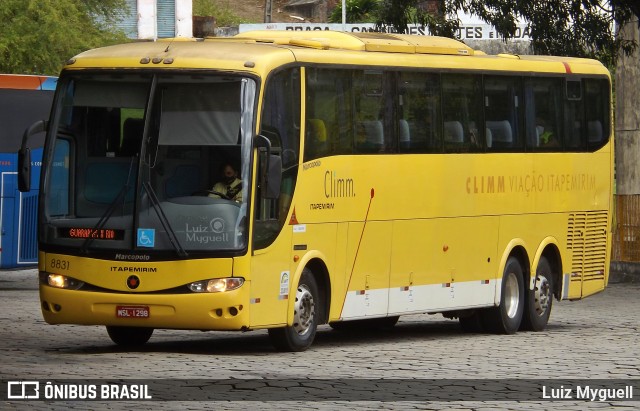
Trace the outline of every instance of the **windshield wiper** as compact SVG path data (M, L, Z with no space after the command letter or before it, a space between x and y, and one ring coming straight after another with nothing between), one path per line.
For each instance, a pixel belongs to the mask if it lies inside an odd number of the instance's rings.
M126 194L132 186L131 181L130 183L134 161L136 157L132 156L130 163L129 172L126 183L120 190L114 200L110 203L108 208L105 211L96 224L91 230L90 234L84 242L80 249L82 253L86 253L90 244L91 244L94 239L93 234L99 230L103 229L105 225L110 218L120 200L125 198Z
M185 258L188 257L188 253L184 250L180 244L175 232L171 226L169 221L161 208L160 203L155 192L148 181L142 183L143 188L147 193L155 211L163 227L169 238L170 242L174 248L179 257Z

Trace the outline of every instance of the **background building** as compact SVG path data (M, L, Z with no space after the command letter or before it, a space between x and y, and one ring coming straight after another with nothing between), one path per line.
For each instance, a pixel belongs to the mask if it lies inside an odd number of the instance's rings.
M126 0L129 11L122 16L120 27L121 26L129 38L136 39L152 39L172 37L191 37L193 32L192 19L192 0Z
M299 16L315 22L326 22L328 17L331 12L338 4L340 0L291 0L284 6L284 10L295 14Z

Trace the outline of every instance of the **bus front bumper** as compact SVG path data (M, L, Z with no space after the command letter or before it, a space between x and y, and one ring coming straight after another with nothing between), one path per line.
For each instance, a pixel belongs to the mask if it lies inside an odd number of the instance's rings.
M246 330L249 326L249 283L247 282L237 290L218 293L164 294L111 293L61 289L40 284L40 292L41 308L45 321L50 324L70 324L93 325L128 326L175 329L216 330Z

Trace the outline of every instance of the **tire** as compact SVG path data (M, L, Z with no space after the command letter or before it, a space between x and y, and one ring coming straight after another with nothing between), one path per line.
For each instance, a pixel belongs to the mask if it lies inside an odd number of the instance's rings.
M393 328L399 320L399 316L391 316L387 317L376 318L334 322L328 324L335 330L348 332L352 331L375 330L381 330Z
M127 347L132 347L144 345L150 338L153 333L154 329L145 327L136 327L114 326L107 326L106 328L109 336L114 343L120 346Z
M268 330L271 341L277 350L287 352L296 352L303 351L310 347L314 340L319 322L321 310L318 286L312 273L309 269L305 268L303 272L299 283L296 290L293 325L279 328L273 328Z
M524 279L522 267L518 259L512 256L508 258L504 271L501 288L501 296L500 305L483 311L483 323L488 330L501 334L514 334L519 329L522 322L525 298L524 293Z
M459 323L461 328L463 332L468 333L481 333L485 331L485 328L482 322L481 312L476 311L471 314L459 317Z
M548 323L552 307L554 284L551 266L546 258L542 256L536 270L536 276L533 290L527 290L526 294L523 321L521 329L532 331L543 331Z

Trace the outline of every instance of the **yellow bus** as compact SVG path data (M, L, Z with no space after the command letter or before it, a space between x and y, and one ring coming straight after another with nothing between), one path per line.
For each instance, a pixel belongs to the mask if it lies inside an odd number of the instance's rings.
M607 285L612 213L613 150L610 75L597 61L564 57L485 55L455 40L435 37L371 33L258 31L230 38L126 44L87 51L69 60L61 72L50 122L33 125L32 130L47 129L40 200L39 247L40 298L44 319L51 324L104 325L114 343L127 346L147 343L154 329L243 330L266 329L278 350L301 351L312 345L318 325L329 323L334 329L393 326L401 314L436 313L459 320L463 330L512 334L520 329L543 330L548 323L553 300L579 299L603 290ZM28 174L28 150L21 150L21 176Z

